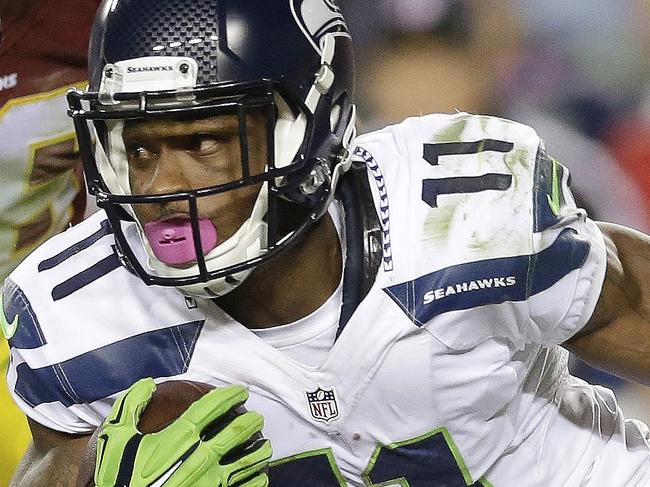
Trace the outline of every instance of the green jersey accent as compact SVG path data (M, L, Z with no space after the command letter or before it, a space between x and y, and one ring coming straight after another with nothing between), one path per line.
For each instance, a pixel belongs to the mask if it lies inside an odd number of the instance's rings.
M447 428L443 427L417 437L403 441L386 445L378 445L372 455L369 463L362 475L366 485L370 487L385 487L397 484L401 487L416 487L421 483L415 484L409 480L408 472L403 472L404 476L399 478L395 478L377 483L373 483L371 476L380 459L381 454L388 451L398 451L405 448L412 447L418 448L423 447L425 442L436 437L443 439L449 454L467 486L493 487L483 476L473 483L470 472L457 446ZM444 457L440 455L441 452L437 451L431 458L436 458L438 463L442 462ZM450 481L452 480L445 477L445 481ZM430 470L435 471L435 466Z
M480 487L494 487L484 476L474 482L465 461L447 428L442 427L417 437L385 445L377 444L375 449L362 473L363 485L370 487L422 487L436 485ZM275 460L269 464L271 487L288 485L288 480L296 478L305 479L312 475L316 475L322 487L343 487L348 485L342 475L331 448L310 451ZM425 469L430 474L424 479L422 473ZM424 467L421 462L428 463Z
M14 320L10 323L8 320L4 310L3 296L0 292L0 311L1 309L0 318L0 327L4 336L8 340L12 338L15 334L17 330L19 322L18 313L14 318Z
M560 181L558 175L558 164L556 160L552 159L552 194L547 196L548 202L552 212L557 217L560 213L561 204L560 189Z
M322 449L305 452L288 457L283 458L270 462L269 466L272 478L273 476L273 468L289 463L299 461L302 459L320 456L325 458L330 468L333 477L327 479L319 477L319 480L323 482L332 482L331 486L342 487L348 486L337 464L331 448L324 448Z

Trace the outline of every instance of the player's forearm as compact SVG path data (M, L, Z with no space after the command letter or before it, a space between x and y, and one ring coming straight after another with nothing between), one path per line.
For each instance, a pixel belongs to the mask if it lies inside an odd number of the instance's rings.
M608 372L624 379L650 386L650 329L645 332L645 336L639 333L639 329L648 328L647 321L636 316L631 316L621 320L602 329L569 341L565 346L582 360L597 368Z
M64 447L60 448L56 448L44 454L39 453L38 449L32 443L18 466L9 487L50 487L54 486L69 487L75 487L77 475L80 460L76 452Z
M585 330L577 337L567 343L567 348L592 365L627 379L650 385L650 238L646 235L624 227L610 224L599 224L606 237L609 255L607 275L603 291L594 316Z
M43 426L28 418L33 440L18 466L9 487L28 487L75 486L80 463L82 458L85 453L90 436L86 435L82 436L67 434L52 430Z

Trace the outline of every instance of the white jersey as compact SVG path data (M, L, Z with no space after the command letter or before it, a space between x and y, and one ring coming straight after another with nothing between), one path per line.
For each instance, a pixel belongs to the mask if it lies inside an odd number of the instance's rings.
M592 315L604 280L606 257L602 233L572 201L565 168L547 157L533 129L497 118L461 114L419 117L359 138L356 157L366 162L374 199L384 230L383 262L372 289L353 315L320 366L308 366L295 361L229 317L211 301L193 302L173 289L146 286L117 262L111 232L102 212L38 248L10 277L4 289L5 328L18 325L11 342L11 367L7 379L17 402L27 415L47 427L71 433L88 433L99 425L118 394L141 377L194 380L220 386L237 382L249 386L251 396L247 406L264 414L264 433L271 441L275 457L270 471L271 486L371 486L375 485L521 487L589 486L626 487L650 485L650 451L647 428L640 423L624 420L611 392L573 378L567 373L567 353L556 346L577 333Z

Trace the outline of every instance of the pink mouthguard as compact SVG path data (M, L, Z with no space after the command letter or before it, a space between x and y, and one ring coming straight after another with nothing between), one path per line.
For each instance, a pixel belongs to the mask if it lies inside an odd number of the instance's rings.
M186 264L197 260L190 218L173 218L156 222L146 223L144 230L155 256L163 263L173 265ZM210 219L204 218L199 220L200 237L204 255L214 249L217 244L217 230Z

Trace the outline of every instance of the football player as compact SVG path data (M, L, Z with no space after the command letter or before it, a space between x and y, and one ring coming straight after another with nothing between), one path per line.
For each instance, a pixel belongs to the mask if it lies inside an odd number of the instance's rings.
M52 235L65 229L69 224L80 220L84 213L85 193L73 125L65 114L65 94L68 88L87 79L86 56L89 32L99 0L75 0L71 1L49 0L0 0L0 186L0 279L4 279L26 255ZM0 485L7 485L14 468L27 446L29 435L24 416L11 399L4 380L8 357L7 341L0 339Z
M90 46L90 90L70 92L69 99L90 188L103 211L38 248L5 280L2 318L10 334L12 364L8 376L13 396L28 417L34 438L13 485L71 485L90 433L100 427L94 482L100 486L126 485L419 486L649 486L650 454L648 427L624 417L611 392L568 375L567 348L601 368L649 384L650 239L634 230L592 221L573 202L565 168L547 155L534 129L506 120L462 113L414 118L355 139L352 46L345 20L332 0L254 0L243 2L204 0L109 0L101 8ZM159 434L141 434L136 421L159 381L189 379L217 387ZM246 406L264 416L265 442L255 438L262 427L259 415L232 409L247 397Z

